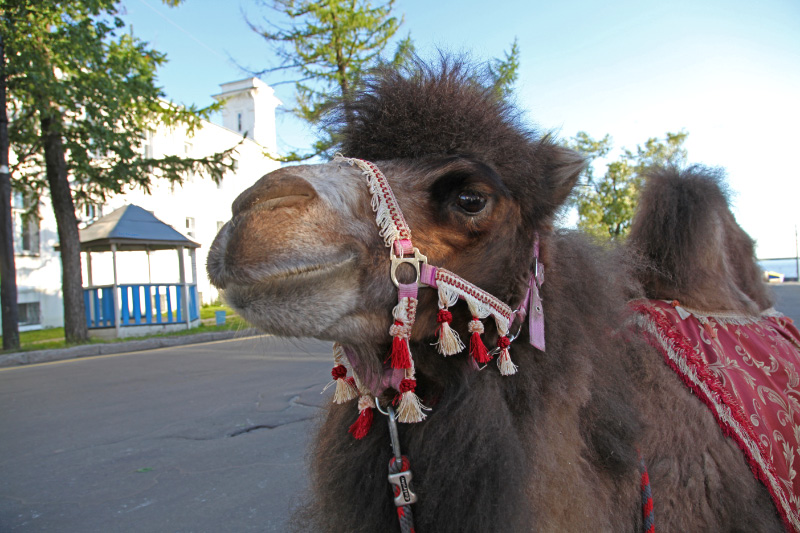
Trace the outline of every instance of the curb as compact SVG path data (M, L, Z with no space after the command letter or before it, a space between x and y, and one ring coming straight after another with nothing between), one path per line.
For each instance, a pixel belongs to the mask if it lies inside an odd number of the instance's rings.
M250 337L264 334L258 330L250 328L237 331L228 331L212 332L170 337L157 337L113 343L83 345L66 348L19 352L0 355L0 368L17 366L112 354L141 351L176 346Z

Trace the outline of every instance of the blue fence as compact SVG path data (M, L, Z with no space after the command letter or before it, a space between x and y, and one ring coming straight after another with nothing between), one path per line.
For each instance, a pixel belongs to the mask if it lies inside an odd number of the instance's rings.
M120 326L155 325L181 323L186 321L184 315L186 308L183 287L179 284L126 284L118 286L116 302L113 286L103 286L84 288L84 297L87 324L89 329L115 327L115 313L120 312ZM197 285L188 284L189 295L188 310L190 320L196 320L199 316Z

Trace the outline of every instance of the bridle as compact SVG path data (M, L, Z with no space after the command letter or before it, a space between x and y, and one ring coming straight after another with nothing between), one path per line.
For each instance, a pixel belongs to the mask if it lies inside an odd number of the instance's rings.
M366 179L372 197L371 202L379 232L390 252L390 277L398 291L398 302L392 311L394 322L389 331L392 341L388 374L378 383L358 372L358 362L347 347L341 347L342 354L335 355L337 366L344 366L345 358L355 373L353 384L358 392L370 392L373 398L391 386L401 394L397 413L398 421L408 423L420 422L425 419L428 408L424 406L414 392L416 387L415 370L409 342L416 315L419 288L433 288L438 291L437 338L436 346L442 355L451 356L467 348L451 327L452 315L449 310L459 300L465 301L472 316L468 329L470 333L469 352L476 367L485 366L496 355L500 374L507 376L517 373L517 366L511 361L509 348L520 332L511 335L510 330L518 319L521 327L525 318L529 317L530 340L533 346L544 350L544 318L539 290L544 280L544 269L539 260L539 238L535 236L533 248L533 271L530 276L526 293L519 306L514 309L496 297L450 271L429 264L427 257L413 245L411 231L387 179L375 164L364 160L337 155L333 161L358 167ZM494 320L498 334L497 347L489 352L480 336L484 331L482 320L490 317ZM416 279L410 283L401 283L397 277L397 270L402 263L411 266L416 274ZM339 369L333 380L342 381L341 386L346 387L348 383Z
M411 488L411 473L408 458L401 454L396 422L413 423L424 421L429 410L416 394L415 368L409 342L416 316L418 288L425 287L437 289L439 310L437 314L436 345L442 355L451 356L467 348L451 327L452 315L449 310L459 300L465 301L471 313L469 351L474 366L482 371L495 355L501 375L508 376L517 373L517 367L510 359L509 346L519 336L524 320L528 316L531 344L544 351L544 318L539 290L544 280L544 269L539 260L539 242L537 234L533 248L533 267L526 294L515 310L499 299L452 272L429 264L427 258L412 244L411 231L387 179L374 163L360 159L343 157L337 154L333 161L358 167L366 179L372 198L371 202L380 234L390 251L390 277L398 292L398 303L392 311L394 322L389 332L392 338L391 363L382 376L373 377L359 372L357 359L347 346L335 344L331 386L335 384L334 403L344 403L358 397L359 417L349 430L356 439L365 438L374 420L373 410L377 409L388 417L393 454L389 467L389 480L394 490L399 521L404 532L414 530L410 505L417 500ZM484 331L482 319L493 318L499 335L496 348L489 351L480 336ZM397 390L400 396L396 414L391 404L382 409L377 397L389 388ZM401 264L410 265L416 273L416 279L410 283L401 283L396 276ZM518 319L520 328L513 335L509 331ZM353 370L353 377L347 378L347 366Z
M418 500L411 487L410 461L401 452L396 421L408 423L422 422L430 408L424 406L415 392L416 385L415 370L409 342L416 315L418 288L438 289L437 348L442 355L451 356L467 348L449 325L453 319L449 310L459 299L466 302L472 315L468 330L471 334L469 345L470 359L478 370L483 370L496 354L500 375L509 376L517 373L517 366L510 360L509 347L521 331L524 320L528 318L530 344L541 351L545 351L544 316L540 289L544 281L544 268L539 259L540 246L538 233L534 235L533 266L525 296L515 310L494 296L448 270L430 265L426 257L412 243L411 232L387 179L374 163L337 154L333 161L358 167L367 181L372 197L371 202L380 234L390 251L390 277L398 291L398 305L391 311L395 320L389 332L392 338L391 363L382 376L370 377L358 371L358 361L351 349L338 343L334 345L333 380L325 388L335 384L334 403L341 404L358 397L359 417L348 431L357 439L365 438L372 424L374 408L387 416L393 453L389 466L389 481L392 486L399 522L403 533L414 532L411 505ZM643 513L643 531L653 533L653 507L648 475L643 459L640 463ZM488 351L480 337L484 330L481 320L493 317L499 335L496 348ZM377 397L390 387L400 394L396 414L391 403L383 410ZM416 271L416 279L410 283L401 283L397 278L397 269L402 264L408 264ZM510 330L517 319L520 327L513 335ZM347 378L347 365L353 370L353 377Z

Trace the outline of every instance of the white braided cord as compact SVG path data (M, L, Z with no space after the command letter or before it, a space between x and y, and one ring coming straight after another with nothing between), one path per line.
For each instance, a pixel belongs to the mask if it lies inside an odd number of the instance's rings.
M509 306L490 294L446 269L438 268L436 274L437 287L446 294L451 292L456 294L462 299L466 301L473 315L481 319L492 315L503 332L508 331L510 323L513 317L513 312Z
M355 158L347 158L338 153L334 159L335 162L344 162L359 167L366 178L372 198L371 202L372 208L376 215L376 222L379 228L379 232L387 247L392 247L396 240L411 240L411 231L405 220L396 198L386 178L378 168L370 162Z

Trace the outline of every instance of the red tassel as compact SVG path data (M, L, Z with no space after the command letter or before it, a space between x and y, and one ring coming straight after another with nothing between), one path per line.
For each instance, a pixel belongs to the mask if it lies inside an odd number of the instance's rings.
M487 364L492 358L489 354L487 349L482 340L480 335L484 330L483 325L477 317L473 317L469 325L469 331L472 332L470 340L470 347L469 352L476 362L480 364Z
M470 354L478 364L485 364L491 361L492 357L489 355L488 351L481 338L480 333L476 331L477 332L472 333L470 341Z
M367 435L371 428L373 421L373 408L366 408L360 412L356 421L350 426L349 431L355 439L362 439Z
M391 366L395 369L406 369L411 368L411 356L407 340L407 339L400 335L393 336L391 358ZM399 321L395 321L395 326L402 327L403 323Z

